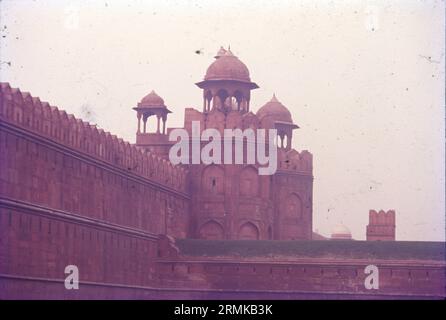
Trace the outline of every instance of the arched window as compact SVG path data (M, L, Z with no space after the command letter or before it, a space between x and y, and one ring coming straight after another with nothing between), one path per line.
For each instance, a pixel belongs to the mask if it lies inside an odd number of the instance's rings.
M286 214L287 218L293 221L300 220L302 217L302 202L299 196L293 193L288 197L287 202Z
M204 224L200 227L199 236L202 239L212 240L216 240L223 239L224 237L224 232L223 228L220 224L215 221L209 221Z
M258 229L253 223L249 222L247 222L240 227L239 232L239 239L242 240L258 240L259 238L259 233Z
M228 96L228 92L226 90L222 89L220 89L217 93L217 98L215 102L215 107L219 109L222 109L225 101Z
M235 109L233 110L239 110L243 109L241 104L243 100L243 96L242 92L241 92L237 90L237 91L234 92L233 96L235 100Z

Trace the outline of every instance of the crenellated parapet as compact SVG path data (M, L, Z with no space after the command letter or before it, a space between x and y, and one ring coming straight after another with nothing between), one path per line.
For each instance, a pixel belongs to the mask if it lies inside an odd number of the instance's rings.
M204 130L210 128L217 129L222 136L225 129L240 129L242 130L251 129L255 131L262 128L256 115L252 112L242 113L235 111L224 112L218 109L214 109L207 113L203 113L193 108L186 108L185 115L184 127L190 135L192 132L192 122L200 122L200 133Z
M369 213L369 219L370 219L369 223L375 225L394 225L395 223L395 210L388 210L387 212L383 210L376 211L374 210L370 210Z
M387 211L381 210L378 212L374 210L369 210L369 223L367 226L366 231L367 241L378 241L382 240L387 241L395 241L395 230L396 226L395 217L395 210L389 210Z
M74 149L143 177L175 189L185 192L187 171L181 167L173 165L168 161L139 148L110 133L103 130L94 125L77 118L53 106L46 102L42 102L38 97L32 97L28 92L23 92L16 88L11 88L8 83L0 83L0 121L29 130L55 142Z
M294 149L289 150L282 148L278 148L278 170L282 171L286 171L307 174L312 176L312 155L309 151L305 150L299 152Z

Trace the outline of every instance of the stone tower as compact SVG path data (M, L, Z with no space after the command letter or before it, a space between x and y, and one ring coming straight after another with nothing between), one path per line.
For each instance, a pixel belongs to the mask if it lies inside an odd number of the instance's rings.
M366 237L367 241L395 241L395 210L390 210L386 212L382 210L378 212L374 210L369 210L369 223L366 230Z
M221 48L215 57L215 61L208 67L203 81L196 83L203 91L203 108L201 112L191 108L186 109L184 127L191 133L191 121L199 121L202 129L212 128L217 130L223 135L225 129L255 130L262 129L276 129L278 136L278 167L276 173L271 176L258 175L259 164L192 165L188 167L191 191L191 216L192 222L191 237L206 239L243 239L247 240L266 239L288 240L297 239L311 239L312 227L312 156L307 150L300 153L292 148L292 131L298 127L293 121L289 110L275 96L254 114L250 107L251 90L258 88L257 84L252 81L247 66L229 50Z
M293 130L299 128L294 122L288 108L281 103L275 95L255 113L250 110L251 90L258 88L257 84L251 80L249 71L246 65L228 49L221 48L206 71L203 80L195 84L202 90L203 102L202 110L191 108L185 108L184 130L188 133L189 145L199 145L201 150L209 142L201 135L206 128L219 133L220 146L224 146L228 140L232 150L229 163L223 158L226 153L226 145L219 160L208 163L198 162L183 164L188 173L186 181L190 202L188 208L188 225L177 226L178 231L181 227L188 238L246 240L268 239L283 240L312 239L312 154L306 150L299 152L292 147ZM137 146L162 156L167 160L170 148L175 142L170 142L168 136L172 129L165 129L166 116L170 112L164 104L164 100L152 91L135 108L138 117ZM259 169L265 166L257 161L248 162L248 146L254 146L255 153L262 148L268 150L272 143L277 147L277 170L271 175L261 175ZM259 130L268 136L261 144L255 143L248 139L247 132L252 132L258 142ZM156 130L147 129L146 122L152 116L157 116ZM225 137L225 129L237 130L240 134L229 138ZM271 129L277 130L277 141L270 138ZM236 144L243 145L243 151L235 151ZM189 158L198 153L191 146ZM237 163L236 156L244 160Z

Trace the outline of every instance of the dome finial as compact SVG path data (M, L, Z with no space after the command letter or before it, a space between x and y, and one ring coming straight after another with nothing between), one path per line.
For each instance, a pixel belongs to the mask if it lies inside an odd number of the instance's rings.
M231 50L230 47L230 45L228 45L228 50L226 52L227 55L233 56L234 55Z
M279 102L274 92L273 95L270 101L273 102Z
M217 59L225 55L228 52L222 47L224 46L220 46L220 48L217 53L214 57L216 59Z

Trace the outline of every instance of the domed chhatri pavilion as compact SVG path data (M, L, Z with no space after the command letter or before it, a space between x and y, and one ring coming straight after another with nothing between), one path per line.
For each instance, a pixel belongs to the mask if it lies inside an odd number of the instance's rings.
M255 113L250 110L251 92L259 86L251 80L249 71L246 65L228 49L220 48L213 63L209 66L203 80L195 84L202 90L203 102L202 109L186 108L184 127L191 135L192 121L199 121L201 130L208 128L215 128L223 135L223 129L277 129L278 140L278 161L276 173L272 176L259 176L257 165L201 165L188 165L191 198L190 211L190 225L183 230L172 230L172 234L179 234L190 238L213 239L280 239L284 240L311 239L312 231L312 155L307 151L298 152L292 148L292 132L298 127L293 121L291 113L275 96ZM136 107L138 122L136 142L138 147L148 150L167 159L169 150L173 143L168 140L169 129L165 130L166 119L169 112L162 99L152 90ZM156 130L147 130L146 122L152 116L156 117ZM163 125L160 130L160 120Z

